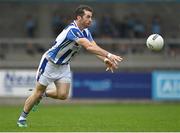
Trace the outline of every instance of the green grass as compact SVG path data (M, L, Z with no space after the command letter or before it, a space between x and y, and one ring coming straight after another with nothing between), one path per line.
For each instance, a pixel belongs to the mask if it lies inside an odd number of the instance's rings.
M164 103L158 104L152 103L144 104L140 103L138 104L132 103L134 104L98 104L92 105L78 104L76 105L72 104L51 106L44 105L40 105L38 112L31 112L28 118L28 128L18 128L16 125L17 118L18 118L21 111L22 107L18 106L19 107L13 106L0 106L0 131L14 131L18 132L23 131L21 132L40 131L52 132L55 131L86 131L84 132L93 131L95 132L100 131L107 131L105 132L111 131L115 132L116 131L157 131L180 131L180 103Z

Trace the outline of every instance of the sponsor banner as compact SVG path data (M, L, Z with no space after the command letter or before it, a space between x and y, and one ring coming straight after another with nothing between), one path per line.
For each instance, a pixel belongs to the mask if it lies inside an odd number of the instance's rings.
M158 71L160 72L153 72L152 80L153 82L152 81L153 86L152 87L152 91L153 99L164 100L177 100L179 99L180 101L180 71L176 72L162 72Z
M112 73L114 74L108 73L74 73L73 78L74 79L73 84L73 97L76 98L112 98L139 99L150 99L151 97L151 73Z
M33 89L35 85L35 79L36 71L30 70L0 70L0 96L26 96L30 94L31 92L27 91L30 89Z
M16 96L25 97L31 94L33 92L28 90L30 89L34 89L36 80L36 70L0 70L0 96ZM54 84L50 84L47 89L51 89L56 87L55 86ZM71 88L70 90L69 97L71 97Z

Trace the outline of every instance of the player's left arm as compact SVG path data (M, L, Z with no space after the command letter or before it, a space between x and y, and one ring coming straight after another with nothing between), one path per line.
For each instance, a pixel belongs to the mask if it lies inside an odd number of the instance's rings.
M97 57L105 63L106 67L106 71L110 70L113 74L114 69L117 69L118 68L118 64L116 64L111 61L106 57L100 56L101 55L96 55ZM95 41L90 42L94 45L98 46L99 47Z
M119 56L117 56L113 54L108 54L111 56L107 57L107 56L96 55L98 58L104 62L107 68L106 71L111 70L109 71L113 72L113 70L118 68L118 62L122 61L123 58ZM91 43L91 44L95 46L99 49L100 49L102 48L98 46L94 40L89 30L86 30L87 38ZM113 57L114 59L110 58ZM117 59L118 57L118 60L115 59Z

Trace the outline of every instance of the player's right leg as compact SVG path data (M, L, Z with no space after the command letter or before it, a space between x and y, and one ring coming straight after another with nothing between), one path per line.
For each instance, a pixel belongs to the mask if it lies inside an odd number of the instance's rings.
M25 104L22 112L18 120L17 125L20 127L27 127L26 120L26 118L33 107L36 103L37 101L41 99L42 95L44 92L46 88L46 86L42 85L38 82L37 81L36 88L33 92L27 99L25 102Z
M43 74L46 70L45 69L47 65L48 61L45 57L45 56L44 54L40 62L37 73L36 78L37 81L35 89L31 95L29 96L25 102L24 108L18 120L17 125L20 127L27 127L26 120L26 118L33 107L41 98L43 93L44 93L45 90L48 85L48 83L46 77L43 76Z

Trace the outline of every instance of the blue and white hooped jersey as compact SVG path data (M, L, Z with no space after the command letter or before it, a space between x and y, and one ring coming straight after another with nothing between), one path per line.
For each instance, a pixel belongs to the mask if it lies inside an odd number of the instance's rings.
M69 25L58 35L52 48L49 49L46 53L46 57L54 63L57 64L68 64L74 55L78 53L81 47L81 46L76 43L76 40L80 38L87 38L91 43L93 40L91 34L88 29L85 29L82 31L78 28L76 22L75 24L75 21Z

